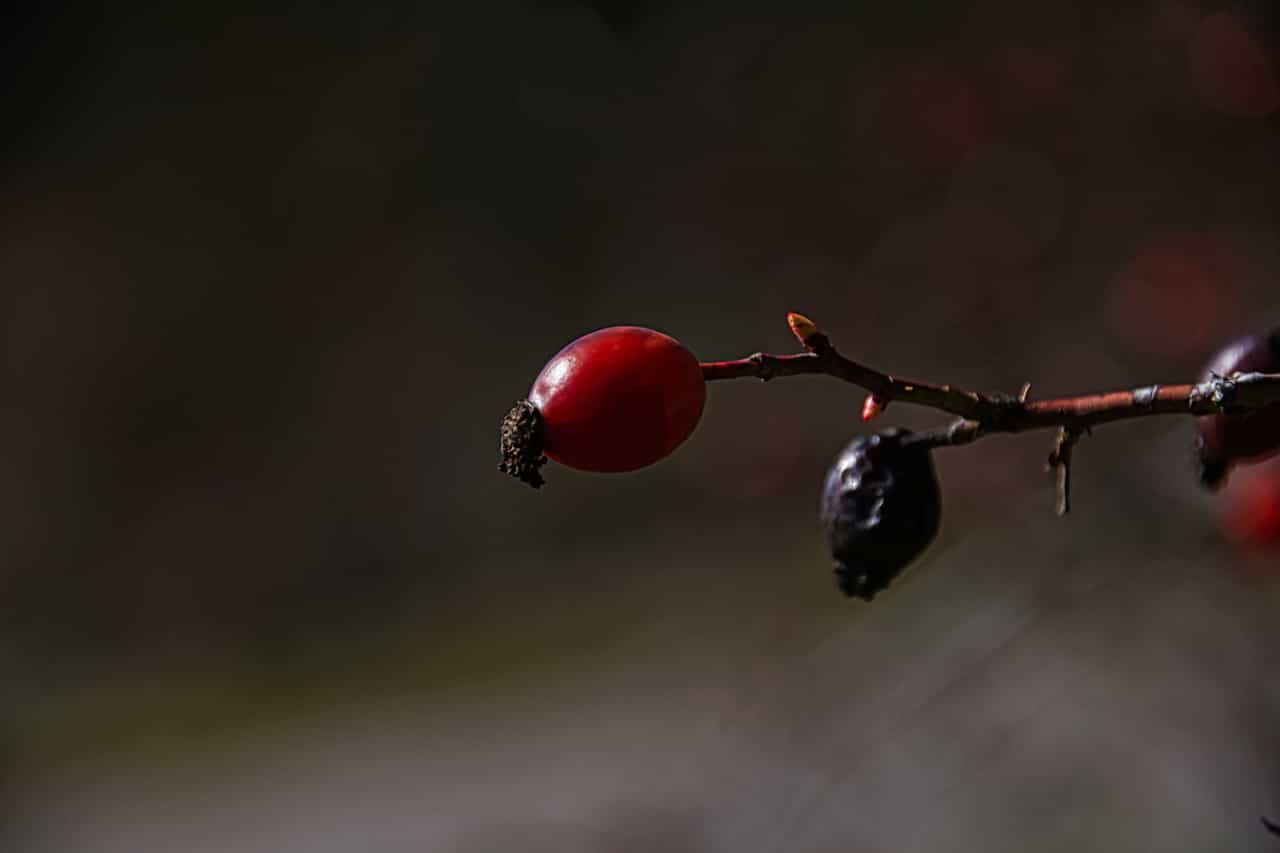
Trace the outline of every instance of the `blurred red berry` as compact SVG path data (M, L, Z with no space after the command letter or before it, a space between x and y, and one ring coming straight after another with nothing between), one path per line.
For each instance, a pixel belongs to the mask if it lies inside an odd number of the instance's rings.
M1190 71L1197 94L1206 107L1234 118L1261 118L1271 114L1280 106L1280 89L1273 64L1257 33L1255 24L1239 10L1226 10L1210 14L1201 21L1188 46Z
M620 326L595 331L570 343L546 364L533 385L528 399L541 415L542 449L548 457L575 469L600 472L623 472L642 468L670 455L694 431L705 404L705 384L698 361L685 347L669 336L642 327Z
M945 173L991 134L991 110L967 69L940 56L918 56L888 71L872 83L870 89L858 93L859 110L872 107L871 124L877 133L879 146L901 164L926 173Z
M1222 517L1222 523L1228 536L1242 544L1273 547L1280 544L1280 472L1273 469L1259 476L1250 478L1230 493L1229 505Z
M1114 281L1107 316L1118 344L1137 355L1162 358L1203 352L1215 343L1215 331L1226 325L1240 299L1240 282L1244 280L1237 259L1221 238L1209 233L1179 232L1151 238L1141 245Z
M1221 484L1232 466L1238 462L1256 460L1280 451L1280 403L1247 415L1216 415L1200 418L1197 423L1198 428L1197 453L1199 458L1201 481L1213 489ZM1204 379L1240 372L1280 372L1280 329L1265 333L1252 335L1233 341L1218 352L1206 369Z

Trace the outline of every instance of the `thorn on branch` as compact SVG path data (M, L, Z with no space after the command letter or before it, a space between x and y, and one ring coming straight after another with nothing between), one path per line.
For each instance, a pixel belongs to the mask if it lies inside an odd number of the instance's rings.
M1057 500L1055 510L1059 517L1066 515L1070 510L1071 470L1074 447L1085 431L1078 427L1063 425L1059 430L1054 449L1048 457L1047 470L1055 471L1057 476Z
M1280 824L1271 820L1265 816L1261 816L1260 819L1264 827L1273 835L1280 836Z

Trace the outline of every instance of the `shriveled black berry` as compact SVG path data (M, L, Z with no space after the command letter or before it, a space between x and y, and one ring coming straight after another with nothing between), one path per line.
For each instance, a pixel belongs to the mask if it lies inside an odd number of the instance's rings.
M1238 462L1258 459L1280 450L1280 403L1249 414L1231 415L1213 415L1200 418L1197 423L1196 453L1201 483L1209 488L1217 488L1223 484L1231 467ZM1217 353L1206 369L1203 378L1207 380L1217 376L1225 377L1237 372L1280 373L1280 328L1266 333L1250 335L1231 342Z
M911 431L896 428L853 439L838 455L827 475L821 501L821 517L828 539L838 586L848 596L870 600L927 548L939 529L942 499L928 446L910 443Z

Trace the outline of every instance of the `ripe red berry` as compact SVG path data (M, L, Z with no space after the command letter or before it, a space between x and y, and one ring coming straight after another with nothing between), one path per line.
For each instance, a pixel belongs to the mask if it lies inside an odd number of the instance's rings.
M1231 467L1239 462L1256 460L1280 450L1280 403L1246 415L1212 415L1198 419L1198 438L1196 446L1202 484L1215 489L1223 483ZM1251 335L1232 342L1218 352L1207 368L1204 378L1225 377L1237 372L1280 372L1280 329L1267 333Z
M703 410L706 393L701 367L695 357L675 339L644 327L620 326L595 331L570 343L546 364L533 384L528 401L518 404L503 424L503 470L536 486L542 483L537 470L541 453L569 467L593 472L622 472L640 469L670 455L694 431Z

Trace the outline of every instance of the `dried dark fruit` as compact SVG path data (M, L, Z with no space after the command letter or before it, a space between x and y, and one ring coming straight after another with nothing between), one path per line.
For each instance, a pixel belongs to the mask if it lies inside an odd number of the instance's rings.
M1280 403L1249 414L1207 416L1199 419L1196 447L1201 482L1208 488L1217 488L1223 484L1231 467L1239 462L1256 460L1280 450ZM1266 333L1251 335L1234 341L1219 351L1207 368L1203 378L1227 377L1236 372L1280 373L1280 328Z
M856 437L841 451L827 474L821 501L821 517L828 539L839 588L848 596L871 600L927 548L939 529L942 498L928 445L912 442L909 430L894 428L873 435Z

